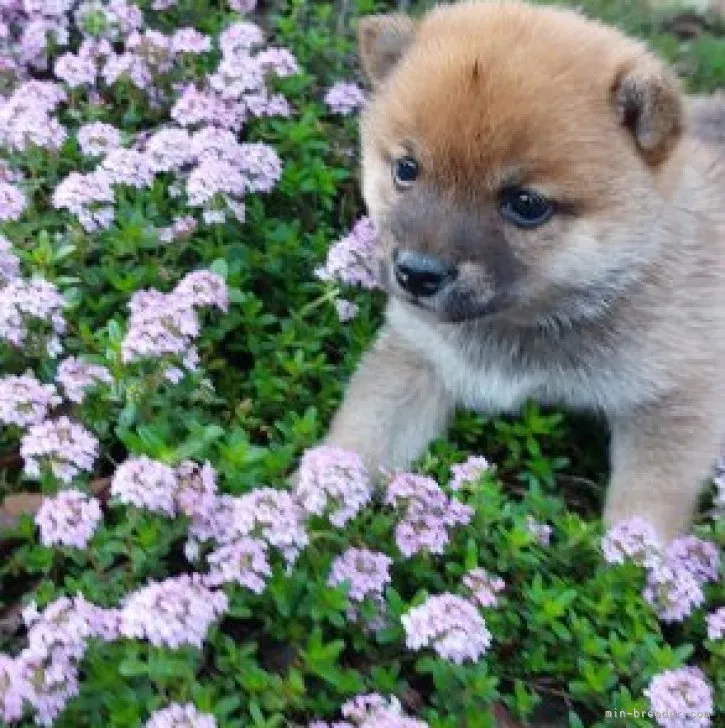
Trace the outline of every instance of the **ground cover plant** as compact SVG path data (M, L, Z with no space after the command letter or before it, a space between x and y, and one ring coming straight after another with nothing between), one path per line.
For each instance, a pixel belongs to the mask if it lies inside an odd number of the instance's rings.
M364 98L352 40L356 16L393 7L375 0L256 2L252 0L0 0L0 499L0 724L16 726L346 726L716 726L725 712L725 587L720 556L725 540L725 469L716 473L691 534L663 550L644 521L625 522L605 534L598 519L606 473L606 436L599 424L527 405L519 417L488 419L462 411L447 439L438 441L410 473L392 473L376 484L355 454L317 446L350 372L379 325L383 301L365 264L376 238L361 205L357 179L356 112ZM677 65L693 91L725 87L725 42L716 23L673 23L636 3L590 0L582 8L645 38ZM292 487L287 477L299 464L300 477Z

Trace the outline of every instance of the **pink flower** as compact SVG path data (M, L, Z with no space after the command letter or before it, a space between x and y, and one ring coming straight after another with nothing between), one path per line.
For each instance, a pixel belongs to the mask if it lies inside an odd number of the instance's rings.
M262 69L279 77L285 77L299 73L299 66L296 59L290 51L284 48L270 47L258 53L255 58L262 68Z
M340 322L348 322L357 316L359 308L356 304L348 300L342 299L335 299L335 308Z
M41 542L46 546L59 545L84 549L102 519L102 515L99 501L78 490L70 489L60 491L55 497L44 499L35 517L35 522L40 530Z
M668 670L654 676L644 694L649 700L651 710L655 713L657 723L664 728L706 728L711 725L711 718L714 714L712 689L701 670L696 667L684 667L676 669Z
M4 236L0 234L0 288L2 288L3 284L8 281L19 277L20 269L19 260L12 250L11 244Z
M0 424L24 427L42 422L50 410L61 402L56 389L52 384L44 384L38 380L29 372L20 376L11 375L0 379Z
M111 483L111 495L117 498L119 502L171 516L176 515L175 498L178 486L176 475L172 468L160 462L151 459L146 456L139 456L128 459L117 468Z
M496 594L504 589L505 585L504 581L499 577L492 576L482 568L475 568L465 574L463 578L463 584L466 589L470 591L473 599L481 607L492 607L497 605L497 598Z
M305 511L311 514L320 515L326 514L333 525L341 527L357 515L372 497L372 485L370 477L359 455L336 447L323 445L307 450L303 455L299 469L299 476L295 491L295 496Z
M188 132L184 129L170 128L165 128L154 133L149 139L145 146L144 152L154 172L166 172L179 170L193 160L190 148L190 140Z
M264 591L266 584L265 579L271 575L271 568L267 559L265 544L258 539L247 537L242 537L227 545L222 546L208 555L210 570L205 582L210 586L218 586L229 583L236 583L258 594Z
M693 536L683 536L677 538L670 543L665 552L665 559L670 562L675 562L689 572L698 582L714 581L718 579L720 560L720 555L716 546L712 543Z
M11 221L19 219L27 206L27 202L24 194L15 186L9 183L0 181L0 222L5 221Z
M375 261L377 257L377 235L372 222L369 218L363 217L355 225L351 233L334 244L328 252L327 260L324 266L317 269L315 273L318 278L325 281L335 281L351 285L358 285L364 288L373 289L379 285L375 268Z
M601 546L606 561L615 564L622 564L629 560L640 566L649 566L655 563L659 558L661 550L661 544L651 523L640 517L634 517L619 522L609 529L602 539Z
M406 557L424 551L432 553L442 553L450 540L449 528L469 523L473 513L471 508L447 496L433 479L428 477L409 473L398 473L387 486L386 503L401 510L402 518L396 527L395 535L397 546Z
M526 527L528 531L542 546L549 546L552 531L552 527L547 524L537 522L532 516L528 515L526 519Z
M99 169L105 173L112 184L123 184L139 188L149 187L153 183L155 172L154 164L151 159L144 154L135 150L119 148L110 151L102 161Z
M61 348L59 335L65 332L66 324L62 311L65 302L53 283L37 278L29 280L18 278L9 280L5 285L0 296L0 337L15 347L28 346L32 335L38 328L42 329L48 355L55 358Z
M160 242L169 243L178 240L182 240L186 239L192 235L196 229L198 224L195 218L191 216L183 216L175 218L170 226L164 228L160 228L158 232Z
M92 364L75 357L69 357L60 364L56 376L56 380L62 387L68 400L77 403L82 403L88 390L102 384L111 385L113 380L107 368L103 366Z
M365 99L365 95L362 89L356 83L338 82L331 87L325 94L324 101L333 113L347 115L356 112L364 103Z
M708 639L713 640L723 639L725 636L725 607L721 607L707 616L707 633Z
M676 561L663 561L652 566L649 570L643 596L654 608L661 620L667 622L678 622L683 620L691 614L693 610L704 602L704 596L700 582L684 567Z
M144 728L217 728L217 723L213 715L207 713L203 713L197 710L194 705L190 703L182 704L173 703L164 709L155 711L151 716L149 720L145 723ZM160 0L156 0L157 5ZM155 5L155 9L159 9Z
M367 549L349 548L334 560L328 580L329 584L333 586L344 583L349 584L349 596L351 600L361 602L366 599L378 600L382 598L385 586L391 582L389 570L393 560L383 553L371 551Z
M171 48L173 53L179 53L200 54L211 50L211 39L207 36L190 27L185 27L177 30L171 38Z
M420 650L429 646L443 659L459 664L469 661L477 662L491 645L491 636L482 617L471 603L453 594L443 594L438 596L431 596L422 604L409 610L401 619L406 635L406 644L409 649Z
M186 574L159 582L152 581L146 586L130 594L124 601L120 616L120 635L130 638L146 639L154 645L175 648L185 645L201 647L212 623L225 613L228 607L228 600L223 592L210 590L204 585L202 576L198 574Z
M453 465L451 469L452 476L449 482L449 487L453 490L457 491L465 484L473 484L480 478L482 474L490 469L490 465L486 458L479 456L471 456L465 462Z
M208 513L215 507L217 494L216 472L210 463L206 462L202 465L192 461L184 461L175 468L175 474L177 485L174 497L176 510L191 518Z
M199 307L213 306L227 312L229 303L226 282L218 275L210 271L198 270L187 274L177 285L174 291L174 295L182 297L189 302L192 306Z
M80 126L77 133L77 139L82 152L87 156L99 156L107 154L111 151L121 146L121 134L119 130L108 124L101 122L93 122Z
M239 54L241 52L248 52L252 47L264 44L264 35L262 30L258 25L245 21L232 24L219 35L219 46L223 55L227 56Z
M55 63L54 70L56 76L67 84L71 88L75 88L86 85L92 87L95 83L97 74L97 70L94 60L86 56L75 55L72 53L65 53L58 58Z
M98 440L80 424L72 421L68 417L62 416L53 420L48 420L30 427L21 441L20 452L25 464L24 469L25 475L30 478L39 479L43 468L48 468L56 478L67 483L82 472L91 472L98 453Z

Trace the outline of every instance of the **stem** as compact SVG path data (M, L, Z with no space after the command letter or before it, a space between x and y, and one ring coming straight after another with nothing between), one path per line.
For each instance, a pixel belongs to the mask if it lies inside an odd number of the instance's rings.
M296 318L303 318L312 311L318 308L324 304L335 299L340 293L340 288L336 286L329 289L326 293L302 307L295 315Z

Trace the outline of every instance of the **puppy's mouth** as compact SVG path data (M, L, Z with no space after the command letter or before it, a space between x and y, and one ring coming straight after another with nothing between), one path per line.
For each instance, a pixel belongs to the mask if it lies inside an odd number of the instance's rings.
M445 323L457 323L493 315L507 307L506 295L493 293L487 297L475 292L460 279L454 280L437 292L425 295L412 293L404 288L396 279L392 264L384 260L380 261L379 279L381 287L386 293L416 308L426 312L439 321Z

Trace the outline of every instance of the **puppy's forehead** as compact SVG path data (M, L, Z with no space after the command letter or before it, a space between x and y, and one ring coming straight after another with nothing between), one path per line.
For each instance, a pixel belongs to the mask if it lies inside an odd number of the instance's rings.
M516 5L483 3L459 5L431 15L419 28L415 42L377 96L370 110L368 127L383 152L394 155L401 147L419 155L430 175L442 184L495 188L506 182L531 181L562 188L592 187L592 169L611 169L613 155L626 154L630 143L620 131L612 105L611 88L618 63L639 48L610 30L574 15Z

